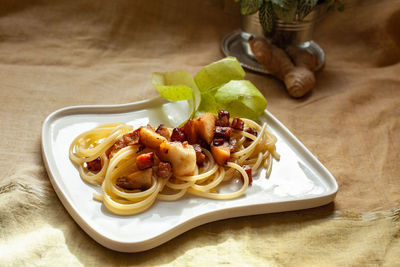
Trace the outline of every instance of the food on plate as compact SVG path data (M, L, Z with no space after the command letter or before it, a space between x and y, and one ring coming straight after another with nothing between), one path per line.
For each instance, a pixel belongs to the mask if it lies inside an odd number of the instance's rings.
M249 40L250 47L258 62L265 67L266 70L279 79L283 81L289 94L293 97L298 98L303 96L310 91L315 85L316 81L314 73L317 66L317 58L312 54L293 46L289 46L286 51L272 44L269 44L264 38L258 37L251 37Z
M95 199L103 202L105 206L110 212L120 215L128 215L140 213L150 208L157 199L164 201L171 201L179 199L188 194L218 200L238 198L243 195L248 187L252 182L252 178L261 168L265 168L267 177L271 173L273 158L280 159L275 149L276 137L268 131L266 123L261 125L249 119L235 117L231 118L230 113L225 110L220 110L217 116L210 113L205 113L198 117L190 119L181 127L169 128L164 125L160 125L156 128L150 125L142 126L135 129L130 125L119 123L109 123L103 124L76 137L70 146L69 155L71 160L78 168L81 178L87 182L101 185L101 194L95 194ZM227 192L220 189L225 185L231 183L237 183L241 187L236 191Z

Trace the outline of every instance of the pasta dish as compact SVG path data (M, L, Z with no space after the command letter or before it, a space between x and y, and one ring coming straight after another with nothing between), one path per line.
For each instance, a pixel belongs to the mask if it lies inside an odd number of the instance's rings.
M157 199L163 201L172 201L177 200L189 194L201 197L220 200L233 199L242 196L252 182L252 177L262 168L266 168L266 176L270 176L273 159L280 160L275 148L277 140L275 136L267 130L266 122L262 126L251 120L243 118L230 118L230 114L224 110L220 110L217 117L210 113L205 113L200 117L188 120L182 127L174 128L169 128L161 124L156 128L149 125L140 127L136 129L129 125L121 123L109 123L103 124L76 137L70 146L69 155L71 160L78 168L81 178L86 182L101 185L101 194L94 194L94 199L101 201L110 212L120 215L130 215L142 212L150 208ZM239 181L240 187L236 192L221 192L221 186L235 181Z

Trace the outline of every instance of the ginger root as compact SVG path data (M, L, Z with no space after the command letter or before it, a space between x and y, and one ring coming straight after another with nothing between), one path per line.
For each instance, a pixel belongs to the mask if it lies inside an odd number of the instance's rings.
M300 53L293 48L290 48L290 51L293 55L293 59L296 65L294 65L287 53L282 49L272 44L269 44L264 38L252 37L249 40L250 47L258 62L265 67L268 72L283 81L289 94L293 97L298 98L303 96L310 91L315 86L316 80L313 71L317 65L313 66L313 59L309 58L307 63L305 63L304 58L308 58L306 54Z
M296 66L303 67L304 67L314 72L315 72L318 66L318 61L317 57L313 54L305 50L303 50L295 46L291 45L292 46L289 46L285 49L287 53L292 59Z

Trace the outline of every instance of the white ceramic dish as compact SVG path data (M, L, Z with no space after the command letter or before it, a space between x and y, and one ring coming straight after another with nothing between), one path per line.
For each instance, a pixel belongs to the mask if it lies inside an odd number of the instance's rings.
M77 135L102 123L111 122L123 122L136 126L149 124L156 125L163 123L170 126L176 125L186 117L188 108L185 102L169 103L160 98L122 105L100 106L81 106L64 108L49 115L43 124L42 133L42 150L44 162L52 184L58 196L67 210L76 221L91 237L104 246L114 250L125 252L135 252L147 250L157 246L184 232L202 224L227 218L258 214L311 208L330 203L335 197L338 187L334 178L324 166L274 117L266 110L261 121L267 121L269 128L278 138L277 150L281 157L280 161L274 161L273 169L269 179L264 178L264 172L253 178L253 185L249 187L245 195L237 199L224 201L205 199L189 195L179 201L171 202L157 201L148 211L132 216L117 216L108 212L100 202L94 201L92 197L94 192L99 192L99 187L87 184L80 177L78 171L69 159L68 154L69 145Z

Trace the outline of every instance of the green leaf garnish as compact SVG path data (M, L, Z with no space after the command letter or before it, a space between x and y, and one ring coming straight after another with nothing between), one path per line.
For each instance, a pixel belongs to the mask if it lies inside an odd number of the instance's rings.
M262 114L267 105L267 101L257 88L248 80L232 80L224 85L216 91L215 96L216 103L217 103L223 108L229 111L232 116L245 117L253 119L257 119L258 116Z
M245 72L236 58L232 57L227 57L223 59L210 64L204 67L195 75L194 80L200 91L204 92L219 86L228 82L231 80L239 80L244 79Z
M192 76L188 73L184 71L175 71L177 72L153 73L152 78L152 83L161 96L170 101L175 101L188 100L192 110L190 118L194 116L200 104L201 96L199 91L194 81Z
M206 92L201 94L201 103L198 109L198 111L203 112L210 112L216 114L221 107L219 105L216 101L215 96L215 90L213 91Z
M191 75L189 73L182 71L176 71L178 72L153 73L152 77L152 81L153 85L162 96L166 99L170 101L174 101L187 100L191 98L193 89L192 88L196 86Z
M166 99L170 101L175 101L188 100L191 107L192 113L189 119L195 116L196 112L210 112L215 114L222 108L227 110L234 116L255 119L266 109L267 102L264 97L250 81L244 80L245 72L235 57L227 57L223 59L210 64L204 67L196 74L194 78L188 73L183 71L160 73L154 73L152 77L152 83L159 93Z

